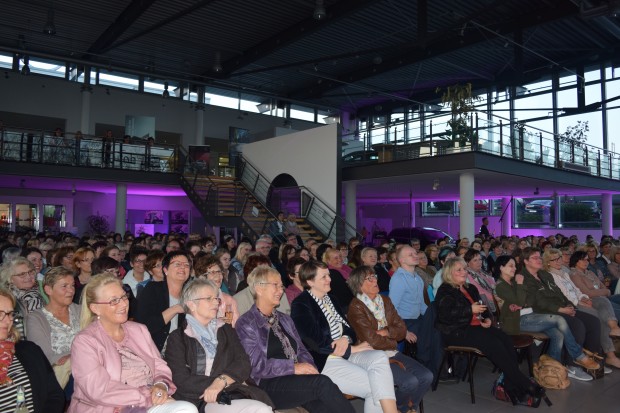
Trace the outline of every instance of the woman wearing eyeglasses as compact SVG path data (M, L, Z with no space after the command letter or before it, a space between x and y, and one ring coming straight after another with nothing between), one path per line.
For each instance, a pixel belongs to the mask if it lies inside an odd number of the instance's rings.
M1 269L2 285L10 290L16 299L16 305L15 309L18 314L18 318L15 323L16 327L22 336L26 336L25 331L25 320L31 312L41 308L44 302L35 279L36 275L36 271L34 265L24 257L18 257L4 264Z
M277 310L284 292L281 276L277 270L266 266L258 266L246 277L256 303L238 319L236 330L242 345L249 357L252 369L250 376L257 385L268 394L277 409L287 409L302 406L311 413L354 413L352 405L345 399L339 389L327 376L319 374L311 356L304 346L292 320L289 316Z
M84 247L78 249L74 254L72 262L73 262L73 267L76 274L75 279L75 295L73 299L74 303L80 303L81 294L84 287L90 280L92 275L92 262L94 261L95 255L94 250L89 247Z
M164 275L164 282L149 282L140 294L136 307L135 320L146 325L157 347L161 351L164 347L168 334L175 330L184 320L184 311L179 302L183 287L189 278L192 266L190 259L187 253L179 250L168 253L162 261L162 268Z
M128 298L119 279L110 274L101 274L94 277L85 288L82 302L81 325L83 329L75 338L71 348L72 370L75 389L68 412L73 413L115 413L134 408L151 413L197 413L196 407L190 403L171 399L176 387L172 381L170 369L162 359L145 326L128 321Z
M396 388L396 394L397 406L401 412L407 412L411 401L413 409L417 411L418 406L424 395L431 387L433 379L433 373L418 362L398 351L397 346L399 341L406 340L411 343L416 343L417 337L411 332L407 331L407 327L397 312L389 297L380 295L377 277L373 268L369 266L360 266L353 270L347 283L355 296L349 307L348 314L348 319L359 340L366 342L375 349L384 350L390 358L390 364Z
M29 339L37 344L43 351L49 361L57 372L57 377L69 400L72 393L73 386L69 376L70 370L70 354L72 342L75 336L80 330L80 317L81 311L79 306L72 302L75 290L73 273L63 267L53 267L45 276L43 285L50 302L42 308L33 312L27 319L27 328L29 332Z
M218 314L219 318L235 327L239 314L236 301L233 297L223 291L222 292L223 278L223 268L219 260L217 256L204 256L198 259L195 264L194 267L197 278L205 278L214 283L218 288L220 303Z
M165 357L172 371L172 377L177 388L176 399L185 400L201 406L206 404L206 408L199 411L207 413L225 412L272 413L271 401L265 392L254 386L244 384L249 377L251 368L249 360L233 328L218 317L220 299L218 286L210 280L200 277L188 283L183 291L180 304L185 308L186 318L184 325L169 336ZM228 395L243 396L243 399L232 400L230 405L218 404L217 400Z
M44 354L38 346L30 341L20 340L20 336L14 324L16 300L10 291L0 287L0 412L11 412L15 409L17 394L20 387L24 390L25 402L29 412L38 413L63 413L65 398L52 369Z

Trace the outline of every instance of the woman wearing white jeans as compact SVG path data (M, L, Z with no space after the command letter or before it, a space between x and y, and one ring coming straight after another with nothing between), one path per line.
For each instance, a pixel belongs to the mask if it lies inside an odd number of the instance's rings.
M382 351L373 350L366 342L355 345L355 334L338 304L329 294L331 280L328 267L324 263L313 261L302 265L299 270L299 278L305 291L292 302L291 314L301 338L313 357L319 371L330 378L344 393L365 398L364 413L397 413L393 378L387 355Z

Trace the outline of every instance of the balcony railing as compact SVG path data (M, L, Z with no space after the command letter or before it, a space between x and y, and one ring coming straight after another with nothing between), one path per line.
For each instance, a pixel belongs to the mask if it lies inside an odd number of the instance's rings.
M401 124L390 126L384 142L372 145L373 150L378 154L379 162L386 162L474 151L482 152L535 164L568 170L616 180L620 180L620 154L584 143L568 140L561 136L530 126L526 123L512 122L499 118L488 119L486 113L480 111L469 118L469 135L465 143L454 140L446 133L445 114L428 120L425 131L413 128L404 131L411 125ZM407 139L406 136L416 136L412 139Z
M9 130L0 130L0 160L7 161L100 168L105 168L168 173L177 172L183 169L183 164L179 161L186 158L178 156L179 150L176 145L149 144L146 140L125 142L119 139L70 134L56 134L48 132L28 130L11 129Z

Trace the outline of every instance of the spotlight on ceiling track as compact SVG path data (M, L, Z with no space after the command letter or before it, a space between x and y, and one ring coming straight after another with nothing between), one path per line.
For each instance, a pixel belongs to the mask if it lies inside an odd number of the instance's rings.
M21 69L21 74L25 76L28 76L30 73L29 61L29 57L28 56L24 56L23 60L24 64Z
M327 15L326 10L324 6L324 1L322 0L316 0L316 3L315 8L313 14L313 18L320 21L325 19Z
M165 98L169 98L170 94L168 89L169 87L169 86L168 82L165 82L164 85L164 90L162 94L162 97Z
M47 34L48 35L55 35L56 33L56 29L54 21L54 13L52 4L50 1L50 7L48 10L46 23L43 29L43 33Z

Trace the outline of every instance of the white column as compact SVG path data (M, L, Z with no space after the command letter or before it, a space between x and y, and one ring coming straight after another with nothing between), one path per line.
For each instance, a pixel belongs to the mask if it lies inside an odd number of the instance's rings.
M90 116L91 102L92 88L88 85L84 85L81 89L82 102L81 107L81 118L80 129L83 135L88 135L91 133L90 128Z
M501 235L511 236L512 221L513 221L512 214L514 206L511 202L511 198L502 198L502 212L504 213L503 218L501 231Z
M602 196L602 202L601 209L602 215L601 217L602 221L602 225L601 229L602 231L602 235L613 235L613 215L612 194L604 193Z
M204 107L205 106L201 105L196 107L195 114L196 125L195 142L196 145L204 145Z
M417 203L416 202L412 200L410 204L411 211L410 212L411 220L410 225L411 227L415 227L416 225L416 207Z
M347 224L345 231L345 236L346 240L356 235L355 234L355 230L357 229L356 218L357 207L356 202L356 184L352 182L344 182L345 200L345 219Z
M115 226L115 232L122 234L124 234L127 229L126 226L126 220L127 198L127 188L126 184L121 183L117 183L116 188L116 203Z
M466 172L460 175L459 179L460 193L460 238L466 237L470 239L473 239L476 232L475 227L474 193L474 178L473 173Z

